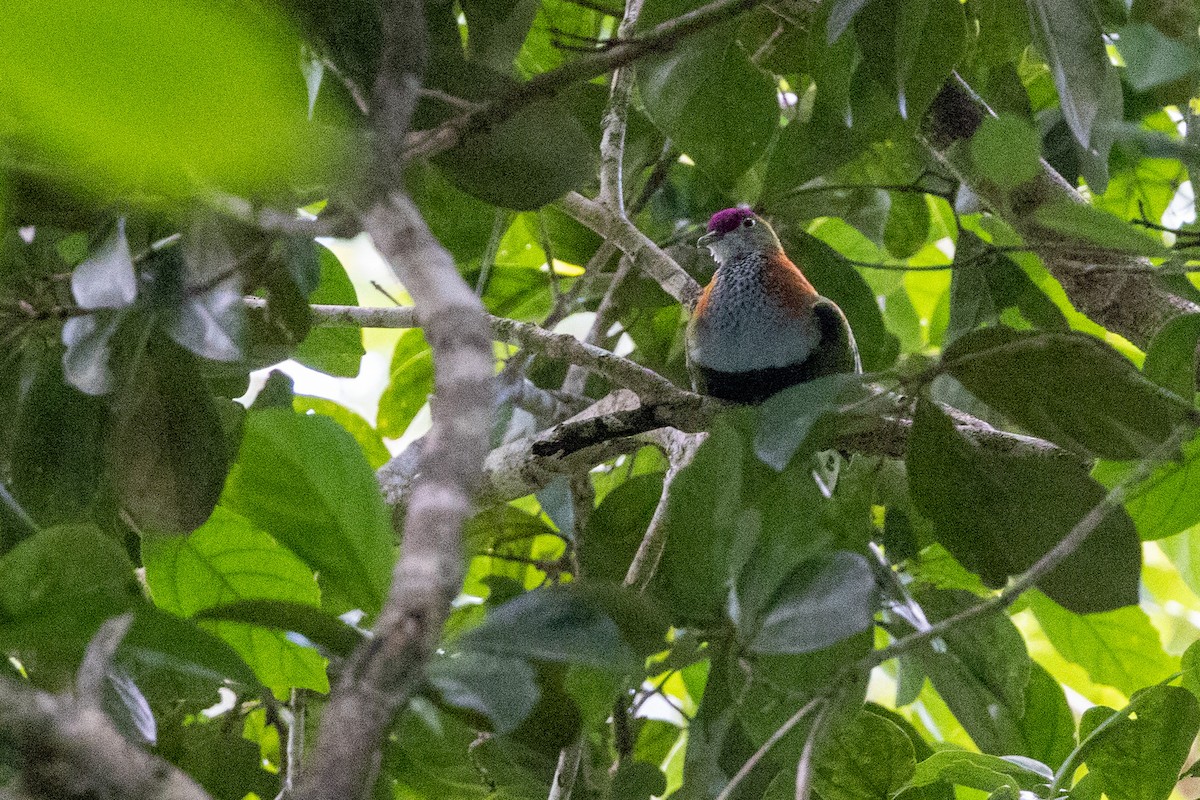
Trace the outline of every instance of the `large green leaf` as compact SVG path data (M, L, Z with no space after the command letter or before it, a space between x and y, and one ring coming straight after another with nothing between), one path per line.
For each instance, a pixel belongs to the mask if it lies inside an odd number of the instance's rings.
M183 533L199 527L208 517L221 494L229 464L229 449L218 406L222 401L213 396L202 379L196 358L165 339L153 338L116 393L108 443L109 469L122 507L139 528L157 533Z
M1036 177L1040 172L1041 143L1039 135L1027 121L1015 115L1006 114L998 117L986 117L970 141L972 161L982 176L1003 188L1011 189Z
M187 0L102 0L82 8L69 0L13 0L0 10L0 71L7 77L0 91L0 105L20 112L0 118L0 133L35 144L38 151L71 168L79 180L94 189L133 185L172 196L214 186L237 190L265 189L288 177L311 177L320 151L313 148L317 131L305 121L304 87L295 68L301 40L283 18L261 6L218 7Z
M981 750L998 755L1025 754L1029 749L1020 723L1025 714L1024 704L1031 666L1022 637L1010 620L1004 615L992 615L976 619L946 632L940 639L944 646L917 650L916 657L940 695ZM944 619L979 600L966 592L924 591L914 596L932 621Z
M1115 215L1093 205L1063 200L1041 205L1033 211L1033 221L1061 239L1078 240L1081 245L1090 245L1118 252L1149 256L1165 256L1169 252L1157 234L1148 234Z
M1080 145L1085 148L1093 145L1096 129L1121 119L1119 80L1106 52L1100 21L1092 0L1026 0L1037 44L1049 64L1058 93L1063 115Z
M1200 705L1192 694L1184 688L1158 685L1134 695L1131 702L1137 710L1135 716L1119 722L1101 736L1088 751L1085 760L1089 771L1106 795L1113 800L1165 800L1175 787L1193 741L1200 727ZM1088 722L1086 718L1081 724L1081 731Z
M864 557L856 553L836 551L802 563L785 582L771 604L764 610L754 626L753 636L748 646L751 651L760 653L795 654L819 650L871 627L878 602L878 589L873 572Z
M7 453L10 461L12 493L21 506L38 522L46 524L78 520L99 488L103 465L102 437L105 424L105 410L101 402L65 384L62 368L56 353L51 352L39 359L28 361L27 387L9 413L15 418Z
M1191 76L1200 70L1200 53L1194 45L1167 36L1155 26L1145 23L1136 23L1121 27L1117 37L1118 49L1126 65L1124 76L1134 90L1141 92Z
M491 720L496 734L510 733L525 719L539 699L540 690L536 682L533 668L522 658L466 651L438 655L429 665L428 680L440 693L443 701L453 706L484 715Z
M326 604L333 600L336 608L357 607L373 613L379 609L387 586L394 553L392 528L375 477L356 442L332 420L275 409L250 412L246 418L242 447L228 481L222 503L277 539L319 574Z
M1186 314L1172 319L1156 334L1147 352L1143 368L1144 375L1159 385L1186 399L1192 398L1196 391L1196 350L1200 335L1200 314Z
M723 186L731 186L764 152L779 123L779 109L775 84L749 61L737 44L728 23L691 38L686 47L676 48L667 54L644 59L637 66L637 85L647 113L653 122L708 175ZM648 26L689 10L690 3L673 0L651 4L640 21Z
M863 398L866 393L859 376L851 374L838 374L824 377L792 387L771 397L760 406L758 423L754 442L755 454L766 464L776 470L782 471L800 451L805 456L829 446L832 442L839 406Z
M835 729L821 740L814 753L812 788L822 800L888 800L912 778L916 762L913 745L903 730L889 719L864 709L851 721Z
M974 445L957 433L951 420L926 400L918 404L907 461L912 497L917 508L934 522L938 540L967 568L980 574L987 584L999 586L1010 576L1027 570L1080 522L1105 496L1105 489L1088 477L1084 467L1071 459L991 452ZM1063 562L1038 581L1038 586L1063 606L1080 613L1105 611L1137 603L1141 556L1138 534L1128 515L1120 507L1109 512L1084 542Z
M1138 689L1158 682L1179 669L1178 659L1171 657L1164 651L1157 631L1141 608L1133 606L1102 613L1081 615L1071 613L1047 598L1035 593L1031 599L1031 606L1046 636L1064 658L1085 668L1093 682L1114 686L1129 695Z
M275 599L290 593L277 581L276 588L270 591L271 598L237 600L200 610L193 617L198 620L222 620L297 633L333 654L347 658L364 639L361 632L304 599ZM272 551L271 557L278 555Z
M537 660L583 664L605 669L638 669L646 656L663 649L667 622L649 603L633 592L616 586L575 581L571 583L528 592L492 610L483 623L458 639L457 644L464 650L506 656L518 656Z
M207 523L186 537L143 537L142 558L151 595L158 607L185 617L194 617L200 612L247 600L285 601L318 607L320 598L313 571L285 548L243 518L223 508L218 508ZM220 621L208 623L214 632L238 651L263 683L281 695L294 686L328 692L323 659L313 650L290 642L283 631L266 629L247 622Z
M730 571L730 550L736 534L739 513L744 443L734 427L719 420L690 465L680 472L673 482L663 523L667 542L659 572L663 582L663 598L676 616L685 619L705 619L721 613L725 607Z
M1081 453L1115 459L1131 459L1151 454L1190 414L1190 407L1166 395L1143 377L1131 363L1105 343L1081 333L1023 332L997 326L964 335L943 352L943 371L960 381L973 395L1033 433Z
M996 756L953 749L947 749L936 752L918 764L910 786L923 786L939 781L989 792L1008 786L1012 786L1032 791L1046 784L1052 776L1047 770L1037 769L1035 764L1029 764L1027 760L1008 759Z
M914 122L920 122L929 106L965 53L967 30L963 4L957 0L900 0L896 5L895 52L897 98L901 115Z
M57 671L70 672L76 667L89 640L104 620L133 606L138 596L132 565L122 546L92 525L72 525L45 529L21 541L0 560L0 641L6 649L29 655L35 653L38 659L29 661L41 680L53 680Z

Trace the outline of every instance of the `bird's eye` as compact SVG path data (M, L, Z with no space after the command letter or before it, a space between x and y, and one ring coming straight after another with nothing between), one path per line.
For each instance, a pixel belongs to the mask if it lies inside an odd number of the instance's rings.
M755 226L755 220L752 218L746 218L742 223L742 227L749 228Z

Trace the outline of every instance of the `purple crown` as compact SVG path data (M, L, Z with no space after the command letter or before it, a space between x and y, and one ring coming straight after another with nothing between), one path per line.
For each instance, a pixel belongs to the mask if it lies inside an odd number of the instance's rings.
M742 207L724 209L718 212L711 217L707 227L707 231L725 234L737 228L743 220L756 216L750 209Z

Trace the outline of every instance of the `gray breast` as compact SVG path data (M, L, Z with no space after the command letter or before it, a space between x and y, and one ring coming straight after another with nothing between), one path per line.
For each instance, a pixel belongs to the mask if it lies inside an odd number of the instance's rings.
M820 337L819 326L814 316L796 317L792 311L779 305L764 290L759 270L742 268L735 271L724 269L711 293L705 316L694 320L691 326L690 357L693 362L711 369L729 372L736 372L788 366L799 363L808 357Z

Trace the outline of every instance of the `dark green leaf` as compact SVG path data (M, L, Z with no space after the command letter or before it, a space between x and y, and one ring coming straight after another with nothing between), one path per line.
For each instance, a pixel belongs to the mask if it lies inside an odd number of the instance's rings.
M854 333L864 370L869 372L887 369L893 365L901 348L897 338L885 325L876 294L864 280L861 274L836 250L814 236L792 230L784 231L782 238L787 252L821 294L833 300L844 312Z
M1047 598L1035 593L1031 599L1031 606L1046 636L1064 658L1085 668L1092 681L1113 686L1130 696L1137 689L1159 682L1177 670L1178 662L1164 651L1157 631L1141 608L1133 606L1102 613L1081 615L1071 613Z
M223 496L223 504L244 516L292 550L320 575L322 587L340 602L373 613L380 607L389 579L394 553L392 528L377 483L356 442L332 420L316 416L302 416L278 409L247 414L241 450Z
M110 344L120 325L129 316L124 311L98 310L93 313L68 319L63 326L62 339L65 350L62 357L63 378L72 386L89 395L106 395L114 389L114 378L110 365L112 354Z
M159 533L181 533L196 529L208 518L221 494L229 464L228 447L216 400L204 384L193 356L165 340L152 339L115 397L115 406L108 444L109 465L120 504L140 528Z
M136 609L134 622L117 652L116 662L141 676L169 672L199 678L206 684L205 701L209 699L213 688L228 679L243 687L253 690L261 688L257 677L237 652L224 641L190 621L146 605ZM180 696L176 690L172 698Z
M464 0L461 5L467 23L468 35L468 57L502 73L510 70L514 59L520 50L540 5L539 0Z
M1041 205L1033 211L1033 220L1038 224L1061 236L1077 240L1084 246L1089 245L1125 253L1148 256L1165 256L1169 251L1158 236L1145 233L1117 216L1092 205L1067 201L1061 201Z
M362 633L312 604L283 599L244 599L198 610L193 618L237 622L299 634L336 655L348 657L356 646L364 640ZM270 594L281 597L291 592L272 590ZM263 554L257 553L255 559Z
M884 234L884 243L888 251L897 258L905 259L916 253L924 244L929 232L931 217L927 201L924 195L910 192L891 192L891 206Z
M754 66L738 46L727 24L693 37L685 48L677 48L668 54L644 59L637 68L637 83L647 114L658 128L695 161L696 165L722 186L731 186L764 152L778 124L779 110L775 84ZM654 4L642 18L644 25L660 22L690 8L688 3L675 2Z
M625 480L607 494L588 519L586 529L577 544L582 573L594 579L618 582L622 580L639 546L662 495L663 476L660 472L638 476Z
M641 761L629 760L622 760L612 781L611 797L632 800L650 800L650 798L663 795L667 786L666 777L658 767Z
M1133 718L1123 720L1101 735L1085 756L1085 763L1106 795L1113 800L1166 800L1174 788L1195 736L1200 728L1200 705L1192 694L1184 688L1159 685L1135 694L1131 701L1137 711Z
M53 679L55 669L70 673L76 667L89 640L103 621L133 606L138 596L132 566L123 548L92 525L50 527L22 540L0 560L0 641L6 649L37 655L36 666L44 671L42 680Z
M105 425L105 409L99 401L64 384L61 366L54 353L30 363L33 371L30 384L16 406L8 411L16 417L9 452L12 493L18 503L39 523L46 524L77 520L90 504L100 484L103 465L102 437Z
M364 351L362 343L362 333L360 328L349 326L324 326L313 328L294 353L294 358L306 366L340 377L353 377L357 376ZM332 252L323 246L317 246L317 254L320 265L320 282L308 299L315 304L358 305L357 294L342 265Z
M785 582L771 605L765 610L749 644L750 651L761 653L798 654L822 649L871 627L878 602L878 590L873 572L864 557L856 553L837 551L803 563Z
M966 334L943 352L943 369L983 402L1033 433L1081 453L1115 459L1131 459L1151 454L1189 415L1190 407L1171 398L1143 377L1131 363L1104 342L1082 333L1020 332L1001 326Z
M868 4L869 0L834 0L828 18L826 29L826 40L831 43L839 39L859 12Z
M439 167L458 188L493 205L519 210L534 210L560 197L594 175L594 153L582 125L569 106L560 98L549 98L528 104L500 123L466 136L458 146L435 159Z
M252 792L259 797L275 797L279 789L279 776L266 771L262 762L259 746L243 737L241 724L230 725L224 717L209 721L200 715L192 724L163 726L156 754L173 764L204 788L211 797L223 800L244 797L245 793Z
M398 438L403 436L408 426L427 401L434 388L434 373L432 353L421 330L413 329L404 332L397 342L392 358L389 383L380 397L377 424L382 435L391 438Z
M920 123L932 101L963 56L966 48L966 22L962 3L957 0L902 0L897 9L895 36L896 50L896 83L900 113L903 118Z
M997 117L986 117L978 130L970 141L973 163L982 176L1004 189L1012 189L1036 177L1041 171L1041 144L1039 135L1027 121L1014 115L1006 114Z
M1062 686L1036 661L1031 661L1030 679L1026 689L1025 707L1026 713L1019 723L1026 743L1026 755L1048 765L1054 769L1058 769L1076 746L1075 735L1075 719Z
M440 655L429 664L428 679L449 705L479 713L490 719L497 734L510 733L525 719L539 699L540 690L536 682L533 668L523 659L467 651Z
M635 593L616 586L575 582L532 591L490 611L483 624L458 639L459 646L471 651L557 662L584 664L607 670L639 669L645 657L663 648L666 622L653 607Z
M1195 45L1167 36L1152 24L1136 23L1121 27L1117 32L1117 47L1126 65L1124 76L1134 90L1141 92L1191 76L1200 70L1200 52Z
M1156 334L1146 354L1143 370L1145 376L1159 385L1186 399L1192 398L1196 390L1196 349L1200 336L1200 314L1186 314L1172 319Z
M241 279L234 254L227 238L215 220L200 219L186 231L182 244L183 262L182 290L166 310L164 328L178 344L199 356L218 361L236 361L241 358L245 311Z
M956 432L952 422L928 401L919 402L907 459L912 495L917 508L934 522L938 539L963 565L994 586L1029 568L1061 539L1106 496L1103 488L1089 478L1083 466L1068 458L990 453L969 443ZM1040 588L1065 607L1080 613L1105 611L1137 603L1141 553L1136 530L1123 508L1110 511L1085 541L1069 557L1037 583Z
M118 668L109 666L104 677L102 708L122 736L133 741L141 741L151 745L155 744L157 739L157 724L146 698L130 676Z
M792 387L769 398L760 408L754 446L756 455L769 466L781 472L802 448L805 455L828 447L835 432L836 413L840 405L860 399L866 394L860 377L852 374L836 374Z
M738 433L728 423L718 420L709 437L699 449L692 463L678 474L669 493L664 525L667 542L659 572L663 582L663 595L674 615L686 619L705 619L721 613L725 607L731 545L735 537L740 506L744 445Z
M1193 642L1181 656L1182 686L1192 692L1192 694L1200 698L1200 642Z
M1097 128L1121 119L1119 80L1106 52L1099 18L1093 0L1027 0L1035 40L1050 66L1064 116L1077 141L1085 149L1093 144Z
M913 744L903 730L889 719L863 709L852 721L833 730L830 735L822 738L814 753L812 788L822 800L889 800L914 776L915 760Z
M918 650L914 653L939 694L982 751L995 754L1024 754L1030 749L1023 735L1021 721L1026 712L1024 705L1031 664L1021 634L1005 615L992 615L978 618L948 631L941 638L944 646ZM925 591L915 596L932 621L943 620L979 600L966 592Z

